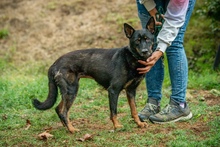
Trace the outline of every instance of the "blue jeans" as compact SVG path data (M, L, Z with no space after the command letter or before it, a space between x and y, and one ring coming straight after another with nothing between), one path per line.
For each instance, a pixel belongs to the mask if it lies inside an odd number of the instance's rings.
M187 86L188 76L188 64L185 52L183 45L184 38L184 34L193 10L195 3L196 0L189 0L189 4L188 9L186 15L186 19L184 24L180 29L177 36L170 46L167 48L166 53L167 58L168 62L169 73L171 82L172 92L170 98L177 102L182 103L186 102L186 98L185 98ZM162 85L164 78L164 69L163 60L161 57L146 75L145 79L146 81L146 85L148 94L148 98L152 98L156 99L160 101L162 97ZM137 0L138 15L140 19L143 28L145 28L147 22L150 17L150 15L143 5L139 3L139 0ZM166 11L166 9L168 1L166 0L155 0L156 6L156 8L161 7Z

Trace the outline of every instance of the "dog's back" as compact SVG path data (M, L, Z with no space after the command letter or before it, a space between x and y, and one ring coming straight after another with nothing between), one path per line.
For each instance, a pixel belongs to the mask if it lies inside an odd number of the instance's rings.
M76 74L79 78L92 78L95 80L106 89L109 87L111 82L113 78L117 78L122 82L125 80L129 79L128 75L128 71L132 71L133 75L135 72L138 76L136 69L138 65L140 65L136 60L131 54L128 49L128 47L122 47L124 48L106 49L92 49L78 50L70 52L62 56L57 60L54 63L49 70L49 73L53 74L48 76L51 76L56 77L57 73L61 73L61 72L66 70L66 69L70 70L68 71ZM122 78L126 76L126 79Z

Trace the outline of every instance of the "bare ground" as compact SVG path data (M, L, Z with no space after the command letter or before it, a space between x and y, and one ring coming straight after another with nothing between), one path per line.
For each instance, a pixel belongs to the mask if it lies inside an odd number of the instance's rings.
M77 0L47 0L49 1L41 0L34 1L32 0L1 0L0 5L0 28L5 28L9 30L9 38L0 41L1 50L0 55L5 57L5 53L10 54L11 61L17 64L25 63L33 61L53 61L59 56L67 52L78 49L89 48L104 48L119 47L127 45L127 40L123 33L123 22L132 22L132 18L137 20L136 7L135 3L131 0L126 0L122 1L114 0L97 1L93 0L89 1Z

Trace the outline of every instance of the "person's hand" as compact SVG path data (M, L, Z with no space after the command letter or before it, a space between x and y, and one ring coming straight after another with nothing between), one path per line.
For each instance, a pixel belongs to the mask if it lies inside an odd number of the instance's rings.
M149 11L150 15L154 18L155 22L155 25L158 26L162 26L162 22L157 21L156 16L157 12L158 12L156 8L153 8L153 9ZM162 18L164 18L164 15L161 15Z
M139 74L144 74L150 71L150 70L155 64L158 60L163 54L164 53L160 51L157 51L153 52L153 53L146 61L140 60L137 61L143 65L145 65L145 67L141 68L137 68L137 69L139 72Z

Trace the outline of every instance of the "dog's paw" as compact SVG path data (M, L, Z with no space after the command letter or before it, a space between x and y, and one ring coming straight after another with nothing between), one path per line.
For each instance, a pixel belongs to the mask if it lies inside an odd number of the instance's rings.
M138 125L138 127L143 128L148 127L148 124L145 122L139 122Z
M117 124L119 125L115 125L114 127L115 131L116 129L120 129L123 128L123 125Z
M79 132L80 130L76 128L73 128L69 129L70 133Z

